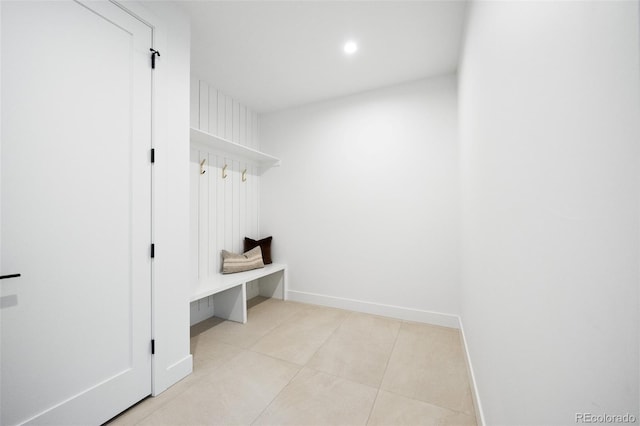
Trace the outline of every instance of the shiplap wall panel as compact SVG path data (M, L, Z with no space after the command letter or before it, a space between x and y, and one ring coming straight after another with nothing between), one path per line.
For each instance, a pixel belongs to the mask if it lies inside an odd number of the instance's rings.
M225 195L223 203L225 222L225 235L224 246L223 248L229 251L233 251L234 247L233 230L233 181L234 175L232 170L233 162L231 159L225 158L224 162L227 166L226 171L226 178L223 179L224 183Z
M258 230L258 189L257 185L258 179L256 167L250 167L250 172L248 172L246 185L248 189L247 200L247 214L246 218L247 222L247 236L253 239L259 239Z
M214 311L213 300L213 295L208 297L195 301L190 304L190 325L193 325L202 321L215 315Z
M240 228L239 224L240 220L240 185L241 187L240 165L238 161L233 161L233 177L232 184L233 182L232 199L233 205L232 209L233 213L232 219L233 251L237 253L241 252L239 240L236 236L240 237Z
M226 134L226 95L225 95L219 91L217 93L217 131L216 135L222 137Z
M208 99L208 133L216 135L218 134L218 102L217 100L218 96L218 90L209 84Z
M252 132L253 136L252 143L252 148L257 149L259 149L258 128L258 120L257 113L252 111Z
M233 100L233 110L232 114L233 118L233 126L232 137L231 139L233 142L240 143L240 104L235 100Z
M220 271L219 251L223 249L240 253L243 249L243 240L245 236L258 239L258 212L257 206L258 184L257 167L210 153L203 149L191 149L191 169L192 249L197 255L197 263L192 265L200 279ZM200 163L203 159L205 174L200 174ZM246 181L242 181L242 172L246 169ZM227 178L222 178L225 163L227 167L225 171Z
M233 99L228 96L225 99L225 135L217 135L227 139L233 141Z
M216 216L216 249L212 254L216 259L217 265L217 272L221 272L221 257L220 253L225 247L225 189L226 181L221 178L222 169L224 165L224 158L218 156L217 161L217 167L214 173L214 177L217 189L216 198L216 206L215 210Z
M199 202L200 198L199 189L199 151L196 149L191 149L190 154L190 231L191 235L190 248L192 255L190 258L190 274L192 282L195 284L199 278L199 239L198 235L199 215Z
M241 253L243 249L243 240L245 236L257 239L262 237L259 233L258 208L259 168L242 160L226 157L218 152L213 152L203 147L191 149L190 161L191 189L190 193L191 213L191 246L192 254L191 267L193 280L204 279L221 272L221 249ZM253 148L258 149L257 126L257 114L253 111L204 81L193 79L191 86L191 126ZM213 315L213 296L191 303L192 324ZM258 295L256 285L247 288L250 295ZM205 159L205 173L200 175L200 162ZM225 163L227 178L221 177ZM246 168L246 181L242 181L242 173Z
M209 132L208 114L209 100L209 92L208 90L209 86L206 82L200 81L199 86L199 128L205 132Z
M252 126L253 114L251 110L247 108L246 113L246 146L254 148L253 147L253 130Z
M209 153L208 156L207 170L208 194L206 201L208 205L208 215L207 219L208 223L207 228L208 233L207 242L208 247L207 252L208 274L209 276L214 274L218 271L219 263L219 256L216 256L217 243L216 239L218 215L217 210L217 184L215 174L217 170L217 156Z
M219 90L205 81L192 78L191 87L191 126L226 139L259 150L258 135L258 118L257 113Z
M247 127L246 113L247 111L245 105L239 105L239 137L237 142L242 145L248 146L247 139Z
M190 126L195 128L199 128L199 110L200 112L199 103L199 80L192 78L190 84Z
M246 231L247 227L246 220L248 204L247 201L247 182L242 182L242 173L247 167L246 163L241 162L239 165L240 177L240 181L238 186L239 200L238 210L239 214L238 227L239 227L238 234L241 240L240 243L239 252L242 252L244 248L242 240L244 236L247 236Z
M201 174L199 170L198 174L199 184L198 234L199 238L198 250L199 279L204 279L209 276L209 265L208 263L209 249L209 173ZM200 169L200 163L204 161L204 170L208 170L208 154L200 150L199 157L199 161L198 165Z

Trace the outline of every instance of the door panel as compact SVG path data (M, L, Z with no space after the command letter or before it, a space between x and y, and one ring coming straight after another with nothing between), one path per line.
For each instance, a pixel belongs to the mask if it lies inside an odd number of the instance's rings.
M2 2L2 85L1 202L1 270L22 273L21 278L1 281L2 297L17 297L17 304L0 309L1 341L1 424L15 424L31 420L41 423L87 424L102 422L151 393L150 320L151 282L149 250L151 227L149 150L151 146L151 70L148 61L152 30L112 3L103 2Z

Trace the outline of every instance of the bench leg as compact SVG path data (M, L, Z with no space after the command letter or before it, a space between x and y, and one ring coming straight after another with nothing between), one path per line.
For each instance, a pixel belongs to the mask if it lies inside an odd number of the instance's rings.
M285 280L284 271L280 271L270 275L260 278L259 283L259 292L260 296L285 300Z
M214 303L214 315L220 318L242 323L246 323L247 319L246 298L246 284L242 284L216 294L213 299Z

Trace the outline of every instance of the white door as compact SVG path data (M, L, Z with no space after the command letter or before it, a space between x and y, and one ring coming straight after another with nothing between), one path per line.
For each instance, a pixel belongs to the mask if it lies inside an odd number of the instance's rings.
M151 199L151 175L149 155L151 146L151 73L149 49L152 45L151 29L113 3L60 1L19 2L1 1L1 94L0 275L19 273L19 278L0 280L2 302L0 311L1 341L1 424L100 424L151 393Z

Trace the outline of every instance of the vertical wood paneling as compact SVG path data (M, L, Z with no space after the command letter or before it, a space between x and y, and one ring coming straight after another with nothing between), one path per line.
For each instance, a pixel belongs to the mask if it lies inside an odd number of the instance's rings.
M233 113L233 131L231 140L237 143L240 143L240 104L235 100L233 100L233 107L232 105L233 110L232 115Z
M191 177L191 249L193 253L191 268L193 276L201 280L221 271L220 251L224 249L238 253L243 252L243 240L245 236L256 239L261 237L258 227L258 186L259 178L256 167L202 150L192 149L190 173ZM205 159L205 174L200 174L200 162ZM227 164L227 179L222 179L222 168ZM242 171L247 169L246 181L242 182Z
M216 194L216 206L215 210L216 216L216 248L213 255L216 259L217 266L217 272L221 272L221 250L225 249L225 194L226 180L221 179L221 171L225 161L224 157L217 157L217 167L214 174L217 189Z
M233 140L233 99L226 95L225 100L225 133L224 138L229 140Z
M247 108L246 115L246 145L249 147L253 147L253 129L252 125L253 121L253 111Z
M253 194L254 206L252 210L254 216L252 225L254 228L256 235L260 236L261 233L259 217L260 207L259 197L260 185L260 180L258 177L258 168L254 166L254 170L253 168L255 178L253 184Z
M190 160L191 250L193 254L191 258L191 270L192 280L205 279L221 272L221 261L220 252L224 249L238 253L243 252L243 238L247 236L255 239L263 237L259 233L259 183L258 168L242 161L235 160L201 149L191 149ZM191 86L191 126L252 148L258 149L258 117L256 113L218 90L206 82L192 79ZM192 304L192 310L199 316L212 314L211 301L202 299L197 306ZM206 174L200 174L200 162L206 159ZM222 179L222 168L227 163L227 179ZM242 172L247 168L246 181L242 182Z
M240 197L241 175L240 165L238 161L233 161L233 196L232 200L233 204L233 216L232 235L233 251L237 253L241 252L239 241L240 241Z
M233 251L233 197L233 182L234 174L232 169L233 167L233 162L231 159L225 158L225 164L227 164L227 176L224 180L224 188L225 192L224 197L224 216L225 220L224 235L225 233L224 242L224 246L220 249L225 249L229 251Z
M200 112L199 103L199 80L191 77L190 86L190 126L194 128L199 128L199 110Z
M209 105L208 84L203 81L199 81L199 123L198 128L203 131L208 132L209 130L209 122L208 124L209 117L208 113Z
M218 90L217 95L217 131L216 135L224 138L226 133L226 126L225 128L226 122L226 96Z
M257 222L257 200L258 202L257 193L257 176L255 172L255 168L251 167L248 175L247 186L247 233L250 238L259 239L261 235L258 235Z
M258 122L259 122L257 113L253 112L252 113L252 127L253 139L252 144L253 142L252 148L259 150L259 142L258 133L259 129L258 126Z
M246 235L247 198L247 184L249 180L248 177L248 170L247 173L247 181L243 182L242 179L242 173L247 167L246 163L241 162L239 165L240 179L238 187L239 187L239 200L238 231L239 249L241 253L244 249L243 240Z
M217 184L216 180L217 162L217 156L212 154L208 154L207 180L208 184L208 194L207 198L208 206L208 247L207 252L208 274L209 276L217 272L219 264L219 256L216 255L217 247L217 242L216 238L217 230L217 223L218 215L216 210L217 196Z
M246 193L246 201L245 228L245 236L250 238L255 239L255 236L251 225L252 211L253 202L252 197L252 184L254 177L252 174L252 167L248 165L247 180L245 183Z
M196 149L190 149L190 212L190 250L192 255L190 258L190 273L191 287L196 288L199 274L198 264L199 262L199 235L198 231L199 219L199 202L200 198L199 189L199 151Z
M198 244L198 275L200 280L208 277L209 273L208 257L209 251L209 184L208 173L200 174L200 162L205 161L205 170L208 169L208 153L200 151L198 164L199 182L199 199L198 232L199 241Z
M243 105L239 105L239 138L238 142L242 145L248 146L247 141L247 119L246 121L247 113L247 108Z
M217 136L218 132L218 124L217 126L218 118L218 104L217 97L218 91L213 86L209 86L208 95L208 122L209 128L208 132Z

